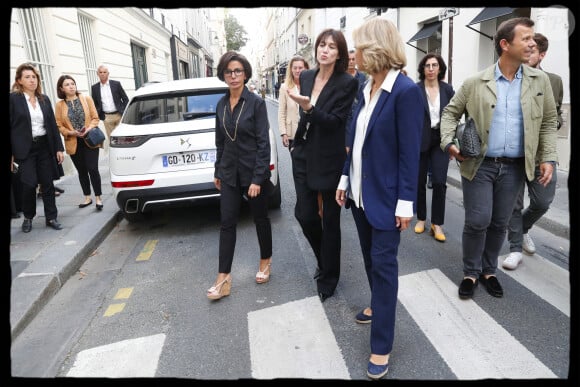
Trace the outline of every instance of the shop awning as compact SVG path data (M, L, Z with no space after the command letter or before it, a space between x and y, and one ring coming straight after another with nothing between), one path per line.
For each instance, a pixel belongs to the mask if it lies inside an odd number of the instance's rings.
M409 39L407 43L431 37L440 27L441 27L442 23L438 21L437 22L426 24L410 39Z
M465 26L468 28L489 38L493 41L493 37L471 27L470 26L474 24L480 23L485 21L497 18L501 16L507 15L512 13L514 9L509 7L486 7L469 23Z
M410 46L415 48L420 51L425 53L427 52L409 43L412 42L431 37L434 34L441 28L442 23L443 22L439 21L431 23L425 24L415 35L406 42Z

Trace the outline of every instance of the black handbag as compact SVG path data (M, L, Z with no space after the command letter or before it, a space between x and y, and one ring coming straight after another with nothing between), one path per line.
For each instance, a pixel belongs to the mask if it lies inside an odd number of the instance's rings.
M460 150L460 154L466 157L476 157L480 155L481 151L481 140L478 134L475 123L473 118L469 117L464 124L463 122L457 126L454 142L458 146Z
M88 147L93 149L101 147L105 139L105 135L99 127L96 127L89 130L84 138L85 143Z

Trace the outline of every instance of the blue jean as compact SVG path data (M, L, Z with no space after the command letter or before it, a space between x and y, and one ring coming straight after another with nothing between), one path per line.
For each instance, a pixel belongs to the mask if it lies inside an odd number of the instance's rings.
M536 180L541 174L539 166L535 167L535 178L531 181L526 181L521 186L508 227L508 239L510 246L510 252L522 252L523 234L527 233L532 226L547 212L555 196L557 176L555 169L550 183L545 187ZM526 183L528 188L528 193L530 200L529 206L522 212L524 201L524 193Z
M462 176L462 183L465 218L462 240L463 254L463 270L466 277L478 278L480 274L496 274L499 253L504 242L506 231L520 188L524 184L525 176L524 158L512 163L500 162L484 159L474 178L470 181Z

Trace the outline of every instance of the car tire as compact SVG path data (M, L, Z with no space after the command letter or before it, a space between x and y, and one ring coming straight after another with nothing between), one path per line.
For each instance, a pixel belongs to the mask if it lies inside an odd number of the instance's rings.
M269 208L272 209L277 209L281 207L281 186L279 176L277 180L278 184L274 186L269 198Z

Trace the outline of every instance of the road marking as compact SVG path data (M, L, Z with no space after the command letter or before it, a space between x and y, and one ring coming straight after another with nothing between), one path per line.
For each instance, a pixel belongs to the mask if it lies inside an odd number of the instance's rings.
M252 377L258 379L289 378L328 379L350 379L349 372L333 333L325 312L318 297L310 297L304 299L248 313L248 325L251 361Z
M158 240L149 240L145 245L140 253L136 259L136 261L142 261L149 260L158 242Z
M399 277L399 287L398 298L459 380L472 379L505 378L526 379L558 377L472 300L460 300L457 294L457 285L451 281L438 269L427 270Z
M571 303L570 296L570 275L569 271L564 269L537 254L531 255L523 254L523 261L516 270L510 270L500 269L505 273L546 301L558 309L567 316L570 317L570 307ZM500 266L507 255L499 257Z
M103 316L106 317L110 317L114 315L123 311L126 304L124 303L119 303L115 304L110 304L106 310Z
M72 367L67 374L68 377L104 377L108 378L143 377L154 377L158 366L158 361L160 357L165 340L165 334L157 334L155 335L126 340L102 346L92 348L79 352Z
M114 299L127 299L131 296L133 289L133 287L128 287L130 288L121 288L119 289L114 297Z

